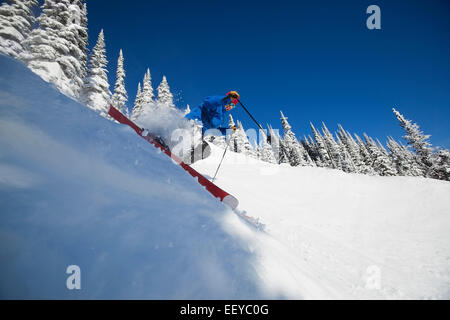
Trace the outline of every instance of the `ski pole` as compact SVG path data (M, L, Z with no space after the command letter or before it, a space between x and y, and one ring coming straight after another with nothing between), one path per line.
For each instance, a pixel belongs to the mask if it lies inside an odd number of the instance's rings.
M251 118L262 131L263 129L262 127L250 113L247 109L238 98L239 105L240 104Z
M264 129L262 127L250 113L247 109L238 98L239 105L240 104L247 113L256 124L259 128L260 130L264 132ZM267 140L270 144L271 139L270 132L267 137Z
M215 179L219 170L221 165L226 153L229 146L229 145L228 143L225 149L221 160L217 169L213 178L211 182L214 182Z

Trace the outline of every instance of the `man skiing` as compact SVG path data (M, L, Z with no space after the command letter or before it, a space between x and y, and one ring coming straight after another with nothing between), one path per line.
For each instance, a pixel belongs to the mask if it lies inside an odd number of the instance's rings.
M239 101L239 94L235 91L229 91L226 96L210 96L204 99L204 101L184 117L201 122L202 126L202 131L203 135L208 129L218 129L224 136L226 133L226 129L228 129L228 117L226 116L227 112L233 109Z
M226 135L226 131L229 127L228 122L227 112L232 110L236 106L239 101L239 94L235 91L230 91L224 96L212 96L206 97L202 103L185 116L188 119L198 122L202 127L202 132L201 143L194 147L195 143L193 143L189 159L184 158L186 163L193 163L198 160L203 159L209 156L211 152L209 145L204 139L205 132L210 129L217 129L224 135ZM235 127L231 128L233 132L237 129Z

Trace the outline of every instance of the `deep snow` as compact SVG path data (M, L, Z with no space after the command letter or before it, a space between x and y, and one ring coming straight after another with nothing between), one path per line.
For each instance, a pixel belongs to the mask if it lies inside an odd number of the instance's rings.
M260 218L272 242L289 252L295 275L308 275L318 287L327 291L326 296L319 293L320 298L370 299L450 299L450 183L431 179L408 177L385 177L349 174L336 170L322 168L281 166L265 163L228 151L215 183L236 196L249 215ZM222 149L213 146L212 156L193 165L195 169L206 175L213 175L223 153ZM265 265L277 260L281 251L270 250L261 242ZM311 287L298 289L303 280L293 285L289 298L308 297ZM258 240L261 236L256 234L254 239ZM286 287L291 279L286 279Z
M224 230L222 220L233 213L209 194L182 169L125 126L107 120L63 95L18 63L0 54L0 298L129 298L188 299L274 297L264 295L251 265L254 254L249 251L246 244ZM81 290L69 291L66 287L66 267L73 264L81 268Z
M0 298L129 298L190 299L289 298L293 299L342 298L450 298L450 237L449 233L450 183L420 178L362 176L327 169L270 165L228 151L216 183L239 198L241 208L267 225L264 233L253 228L215 199L179 167L127 127L107 120L58 92L19 63L0 54ZM212 176L223 153L222 149L212 146L212 155L193 166L205 175ZM66 267L73 264L81 267L81 290L69 291L66 287Z

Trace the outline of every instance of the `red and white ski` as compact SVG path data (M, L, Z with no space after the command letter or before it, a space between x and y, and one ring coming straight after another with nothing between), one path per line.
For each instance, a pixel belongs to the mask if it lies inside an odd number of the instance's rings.
M139 127L133 122L111 105L108 114L114 119L120 123L125 124L129 126L135 130L137 134L143 138L170 157L193 177L197 178L199 184L205 187L207 191L215 197L220 199L220 201L229 206L233 210L238 207L239 201L233 196L220 188L206 178L179 158L171 153L168 149L163 146L154 139L155 136L150 134L146 135L143 135L143 129Z

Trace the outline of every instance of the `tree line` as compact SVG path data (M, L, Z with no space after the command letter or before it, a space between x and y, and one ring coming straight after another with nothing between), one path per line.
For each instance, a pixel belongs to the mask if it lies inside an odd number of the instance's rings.
M400 125L405 131L406 146L391 137L387 139L387 150L377 138L376 140L364 133L362 138L356 134L351 134L340 125L335 133L331 133L325 124L319 129L310 122L311 134L300 139L297 138L285 115L281 112L282 135L269 126L267 130L268 134L260 130L259 144L255 141L251 144L241 122L237 121L237 126L231 114L229 124L230 129L236 126L237 130L230 136L228 143L231 150L268 162L278 164L288 164L292 166L305 166L331 168L341 170L345 172L384 176L418 176L450 181L450 151L446 149L432 146L427 135L422 132L417 124L407 119L395 109L392 109ZM216 144L224 144L224 141L216 140Z
M100 31L95 45L90 53L88 49L87 6L85 0L45 0L40 8L38 0L8 0L0 6L0 51L22 61L35 73L48 82L52 83L62 92L106 117L111 104L127 116L136 119L149 108L160 106L174 107L173 97L165 75L157 88L157 98L153 92L150 70L146 71L143 81L143 86L139 83L136 99L130 112L128 105L128 96L124 80L126 76L124 65L124 58L122 48L119 52L117 63L116 79L112 93L109 86L104 30ZM37 18L34 12L39 12Z

